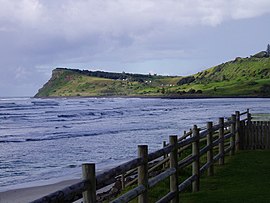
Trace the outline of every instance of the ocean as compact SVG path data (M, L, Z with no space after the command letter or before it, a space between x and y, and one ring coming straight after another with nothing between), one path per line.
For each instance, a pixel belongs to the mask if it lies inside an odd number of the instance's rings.
M0 191L32 185L44 184L51 182L81 177L81 163L96 163L97 171L102 171L136 157L137 153L137 145L148 144L150 152L162 148L162 141L168 141L169 135L183 135L183 130L189 130L195 124L203 128L208 120L217 122L219 117L229 117L236 111L245 111L248 107L251 113L270 113L270 99L250 98L192 99L156 99L124 98L76 98L68 99L64 98L50 99L22 98L0 98Z

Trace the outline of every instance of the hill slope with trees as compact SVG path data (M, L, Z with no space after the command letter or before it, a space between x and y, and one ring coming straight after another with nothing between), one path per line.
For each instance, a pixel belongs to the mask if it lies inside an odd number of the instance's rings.
M115 73L99 71L93 71L73 69L59 68L53 70L51 79L39 90L35 97L59 97L82 96L121 96L144 97L221 97L270 97L270 58L264 56L256 57L254 54L254 57L246 58L237 57L234 61L230 61L208 69L186 77L176 76L165 76L124 73Z

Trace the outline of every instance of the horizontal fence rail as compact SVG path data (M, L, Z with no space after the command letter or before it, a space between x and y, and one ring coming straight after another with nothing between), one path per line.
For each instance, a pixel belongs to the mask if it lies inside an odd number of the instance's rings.
M214 176L214 164L224 165L224 160L226 155L234 155L239 149L262 148L270 148L270 137L269 139L270 126L269 122L256 122L256 126L252 120L248 109L246 112L241 113L237 110L228 120L221 117L215 126L213 122L208 122L205 128L198 128L195 124L192 129L179 138L175 135L170 136L169 143L163 142L163 148L148 154L148 145L142 145L138 146L138 157L100 174L95 176L95 164L82 164L83 177L82 181L43 197L32 202L32 203L51 202L49 203L60 202L72 202L82 198L85 203L93 203L97 202L97 190L112 184L116 184L117 181L121 183L121 189L133 185L129 191L114 199L108 200L114 203L123 202L128 202L136 198L139 203L147 202L149 194L149 189L155 186L162 181L169 178L169 186L170 192L156 202L179 202L179 193L190 187L194 193L200 190L200 177L205 173L209 176ZM191 168L191 176L180 182L181 170ZM252 134L256 133L256 139ZM257 125L261 126L260 130Z

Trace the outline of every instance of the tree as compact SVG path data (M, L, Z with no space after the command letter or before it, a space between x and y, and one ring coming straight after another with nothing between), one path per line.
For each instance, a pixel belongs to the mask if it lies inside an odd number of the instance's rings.
M165 88L163 86L161 92L163 94L165 94Z
M267 54L267 58L268 57L270 56L270 45L268 43L267 48L267 52L266 50Z

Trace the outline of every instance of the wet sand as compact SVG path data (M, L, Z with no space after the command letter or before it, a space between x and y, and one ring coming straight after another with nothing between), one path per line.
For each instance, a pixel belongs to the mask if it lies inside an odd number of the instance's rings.
M0 202L3 203L27 203L51 193L63 188L64 188L80 181L79 179L74 179L76 180L71 180L63 181L58 183L47 185L42 186L30 187L23 188L10 190L2 192L0 192ZM82 201L77 201L80 202Z

